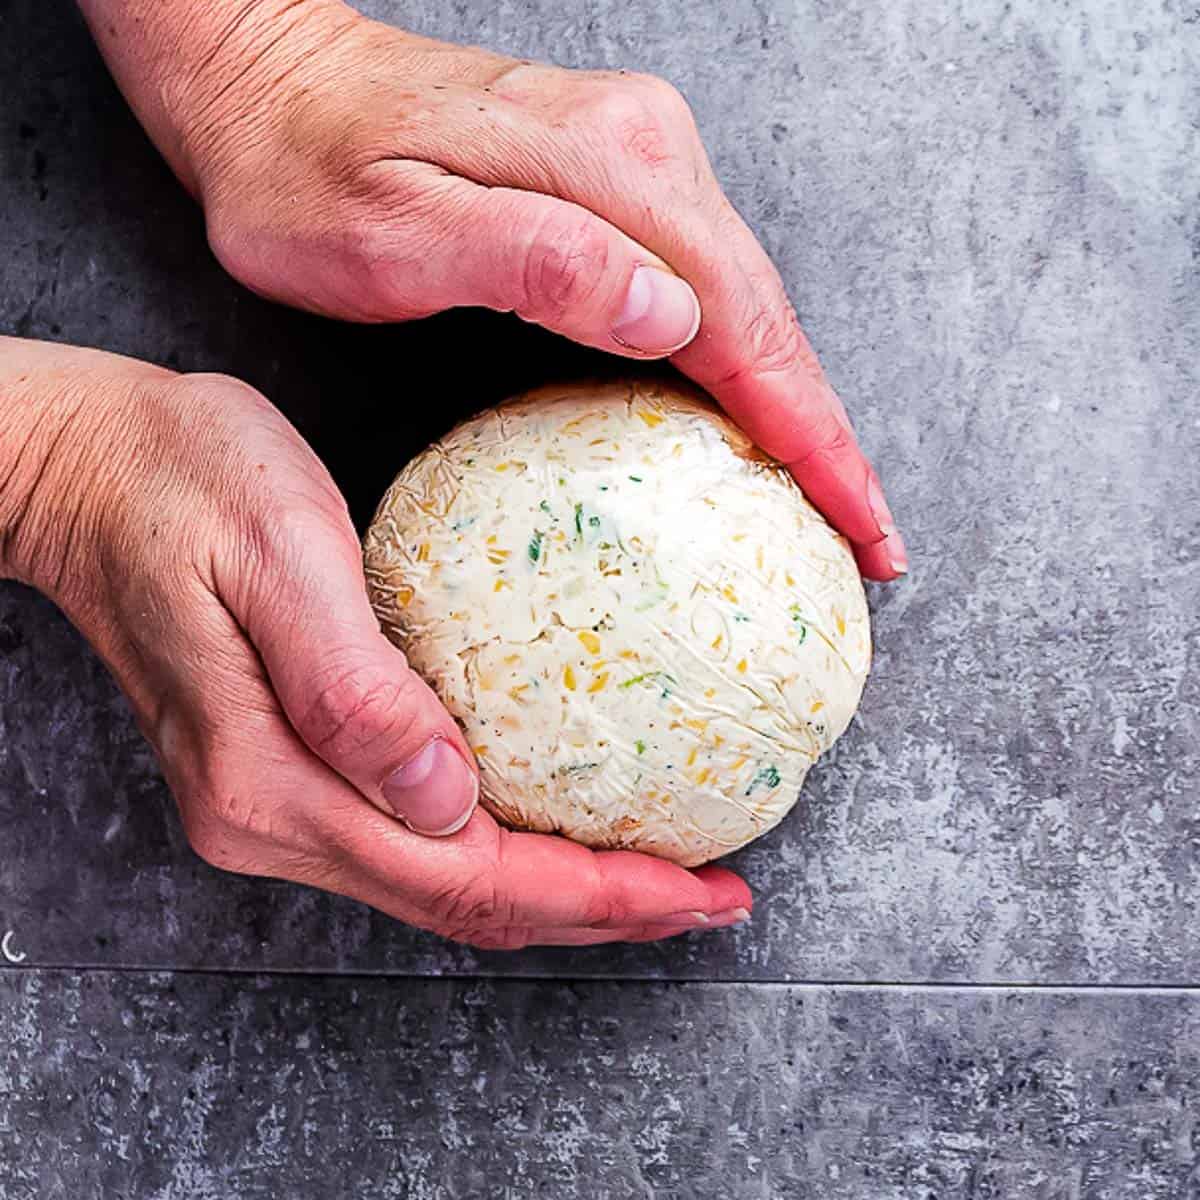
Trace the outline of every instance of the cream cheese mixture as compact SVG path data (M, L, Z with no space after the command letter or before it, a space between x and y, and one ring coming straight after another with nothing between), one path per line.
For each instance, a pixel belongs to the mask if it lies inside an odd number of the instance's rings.
M559 832L592 846L636 848L691 866L727 853L772 828L792 806L809 767L847 727L859 700L871 659L870 629L863 588L850 549L813 508L783 467L762 455L716 407L677 387L650 383L610 383L543 389L468 420L408 464L386 493L364 543L370 596L381 623L463 726L481 765L483 804L501 820L517 828Z

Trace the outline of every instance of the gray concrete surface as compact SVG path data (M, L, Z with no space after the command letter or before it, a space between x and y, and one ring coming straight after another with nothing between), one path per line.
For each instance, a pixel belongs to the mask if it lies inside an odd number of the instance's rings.
M782 829L736 858L760 897L753 929L691 946L571 955L570 971L706 977L1192 982L1200 942L1197 792L1200 426L1195 400L1200 331L1200 243L1199 26L1183 7L1099 2L1052 11L1030 3L947 5L701 5L635 4L610 9L548 3L378 8L425 30L571 63L657 69L688 93L723 180L773 253L893 495L914 553L912 579L872 595L879 657L859 720ZM535 379L596 363L508 320L466 317L400 330L341 328L258 302L224 277L207 252L198 215L148 147L71 14L25 3L9 8L0 54L9 103L0 140L1 328L95 344L187 367L232 370L264 388L312 437L364 520L399 462L460 411ZM181 839L170 801L107 677L41 600L11 586L1 591L0 803L12 848L0 868L8 918L35 961L459 971L560 971L563 955L484 960L381 924L358 908L284 887L230 880L197 865ZM463 378L444 409L409 402L449 354ZM391 427L391 440L360 434L367 421Z
M782 3L469 3L371 5L372 12L425 32L570 64L632 67L665 73L689 95L720 176L773 255L893 497L915 560L909 582L871 592L879 656L860 717L782 828L733 859L756 889L757 916L745 930L654 947L496 956L455 949L317 892L212 872L191 855L154 764L105 672L48 603L19 587L0 585L0 928L27 958L0 979L0 1166L13 1182L0 1195L259 1195L272 1171L311 1196L348 1177L370 1195L480 1195L451 1165L478 1156L489 1194L519 1196L1196 1197L1196 990L1149 996L1142 985L1200 986L1200 634L1200 283L1200 12L1171 0ZM363 521L398 463L460 413L548 375L596 370L597 360L504 319L466 314L403 329L344 328L262 304L225 278L207 253L200 221L125 110L71 9L11 0L0 14L0 331L100 345L188 369L231 370L268 392L312 439ZM143 967L393 974L393 981L145 975ZM1076 992L878 989L879 983L1070 985ZM575 986L409 977L511 974L623 980ZM449 359L461 374L443 408L425 404L422 381ZM511 1098L517 1123L499 1144L486 1128ZM139 1149L147 1108L158 1102L159 1140ZM543 1084L548 1107L527 1130L521 1114ZM1018 1084L1046 1053L1053 1084ZM807 980L855 985L831 992L769 985ZM400 1132L362 1134L384 1112Z
M1200 1191L1195 1152L1200 1010L1180 995L1078 996L1044 993L892 992L741 985L403 981L46 972L0 977L0 1019L11 1031L0 1057L0 1158L0 1192L9 1200L81 1197L225 1200L229 1197L373 1197L418 1200L731 1197L878 1200L1076 1200L1195 1200Z

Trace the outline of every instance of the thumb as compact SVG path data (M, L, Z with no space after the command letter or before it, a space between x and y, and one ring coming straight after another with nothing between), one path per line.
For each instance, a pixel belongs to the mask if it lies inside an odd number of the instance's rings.
M510 312L582 344L638 359L669 356L693 340L699 328L702 313L694 290L657 256L584 207L542 194L500 187L487 188L460 178L441 176L440 212L432 218L445 232L424 248L424 269L393 280L402 288L413 287L417 294L401 297L404 307L424 311L475 305Z
M467 823L478 802L478 776L474 758L455 722L425 682L410 669L402 652L383 636L367 598L358 543L347 517L344 530L321 517L302 518L284 545L274 544L250 586L241 590L236 614L261 656L273 688L289 720L307 746L376 805L395 815L414 831L431 836L453 835Z

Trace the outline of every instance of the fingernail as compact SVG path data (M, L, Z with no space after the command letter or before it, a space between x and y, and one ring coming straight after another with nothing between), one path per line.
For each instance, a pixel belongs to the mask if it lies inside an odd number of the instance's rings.
M896 532L896 524L889 507L884 497L880 483L873 471L868 475L867 488L867 499L870 508L883 537L888 537Z
M899 575L907 575L909 568L909 562L905 545L899 533L894 532L888 536L885 544L892 569Z
M701 320L700 306L694 291L686 281L668 272L654 267L642 266L635 269L620 313L613 324L612 336L621 345L648 353L663 354L674 352L686 345L696 336Z
M443 737L434 737L411 759L391 774L382 785L383 795L398 817L413 831L429 836L447 836L461 830L473 813L478 797L478 777L459 753Z
M751 914L747 909L740 907L713 914L709 919L709 928L719 928L741 923L750 919Z
M646 922L647 925L678 927L700 927L707 926L711 919L708 914L700 911L682 911L665 915Z

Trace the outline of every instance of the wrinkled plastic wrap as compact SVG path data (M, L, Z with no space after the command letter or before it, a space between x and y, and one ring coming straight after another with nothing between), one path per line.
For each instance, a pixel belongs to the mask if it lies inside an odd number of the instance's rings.
M727 853L772 828L794 804L809 766L841 735L856 709L870 664L870 629L863 588L849 547L812 507L784 469L763 455L709 402L665 384L606 383L542 389L466 421L407 465L385 495L365 540L365 566L372 603L383 626L463 726L481 765L483 804L511 827L560 833L594 847L639 849L691 866Z

